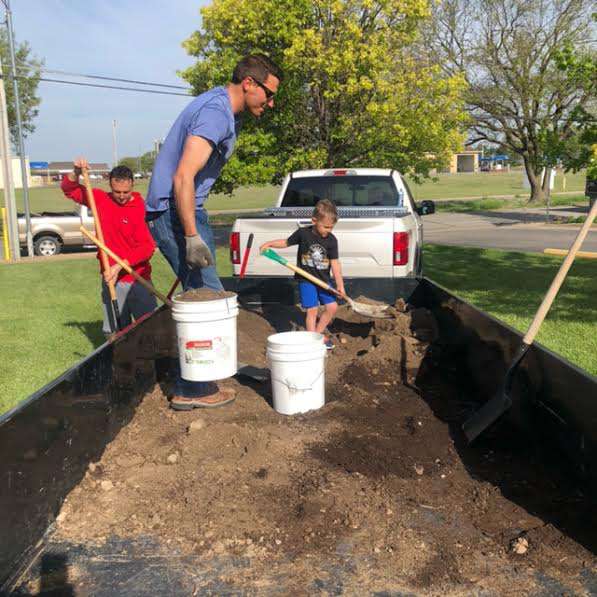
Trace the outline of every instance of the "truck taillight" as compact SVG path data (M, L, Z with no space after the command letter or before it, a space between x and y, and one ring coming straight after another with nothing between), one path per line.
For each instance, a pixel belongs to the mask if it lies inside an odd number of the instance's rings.
M393 266L405 265L408 263L409 257L409 233L405 232L393 233Z
M232 232L230 235L230 259L233 264L240 264L241 259L240 256L240 233L236 232Z

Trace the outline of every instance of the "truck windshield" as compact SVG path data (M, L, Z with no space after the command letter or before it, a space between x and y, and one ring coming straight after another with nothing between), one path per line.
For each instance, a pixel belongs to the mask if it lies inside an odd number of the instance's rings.
M391 176L369 176L349 175L347 176L328 176L298 177L290 180L281 204L282 207L312 207L320 200L326 198L332 200L338 207L349 206L371 206L402 207L402 197L398 192Z

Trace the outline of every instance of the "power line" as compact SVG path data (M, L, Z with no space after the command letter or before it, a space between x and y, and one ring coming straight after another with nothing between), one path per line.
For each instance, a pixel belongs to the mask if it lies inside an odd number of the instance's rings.
M158 83L120 78L116 78L97 75L92 75L77 73L72 73L64 71L46 69L42 68L41 70L47 73L63 75L74 77L79 77L93 79L112 81L135 84L177 89L192 91L190 87L177 85Z
M152 82L121 78L103 76L99 75L92 75L81 73L75 73L66 71L49 69L32 64L27 64L23 66L17 66L17 71L24 71L28 73L32 70L38 70L45 73L63 75L78 78L85 78L110 81L120 82L133 84L184 90L192 91L192 88L185 86ZM7 64L4 69L10 71L12 70Z
M147 89L109 85L104 85L91 83L87 83L50 78L40 77L39 80L44 82L48 82L87 87L99 88L139 92L146 93L192 97L190 93L180 93ZM16 75L16 79L29 79L30 77L20 75ZM5 75L0 75L3 79Z

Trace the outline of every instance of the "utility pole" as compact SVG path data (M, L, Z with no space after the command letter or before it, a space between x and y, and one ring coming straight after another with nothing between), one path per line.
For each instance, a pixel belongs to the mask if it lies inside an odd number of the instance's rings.
M4 5L6 13L6 25L7 25L13 84L18 135L18 148L20 156L23 194L26 224L26 237L28 254L30 257L34 255L31 227L31 220L27 168L22 130L22 125L19 90L16 75L16 66L12 17L9 0L1 0Z
M20 260L20 247L16 203L13 177L12 172L12 163L10 147L10 135L8 121L4 83L4 78L0 76L0 148L5 204L7 215L9 246L12 261ZM0 59L0 73L2 66Z
M117 147L116 135L117 121L113 119L113 131L112 129L113 135L112 134L113 140L113 167L117 166L118 162Z

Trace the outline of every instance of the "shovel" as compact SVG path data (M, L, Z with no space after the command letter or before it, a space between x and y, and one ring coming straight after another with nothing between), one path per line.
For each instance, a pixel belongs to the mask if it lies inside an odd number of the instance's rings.
M102 244L104 240L103 234L89 177L88 168L83 168L82 171L87 198L87 201L92 213L96 235ZM116 292L114 282L109 282L108 287L111 304L111 308L107 308L108 317L110 328L113 333L117 332L121 327L120 316ZM100 248L99 254L103 273L109 270L109 262L105 250Z
M488 401L464 423L463 430L468 441L472 441L499 418L502 414L512 406L512 399L510 394L515 374L522 360L535 338L571 266L578 251L588 232L597 213L597 202L595 202L553 281L534 318L508 370L497 394Z
M162 301L166 305L171 308L173 304L169 297L165 296L161 293L147 280L135 272L129 264L128 264L112 251L101 241L92 234L87 231L82 225L79 230L100 249L106 253L128 273L151 293Z
M291 263L271 249L268 248L262 252L262 255L285 266L315 284L327 291L345 300L355 312L366 317L373 318L380 318L384 319L391 318L391 314L387 313L388 305L371 305L354 301L346 295L341 293L337 290L320 279L314 276L297 266Z

